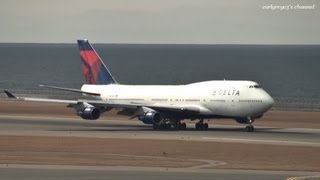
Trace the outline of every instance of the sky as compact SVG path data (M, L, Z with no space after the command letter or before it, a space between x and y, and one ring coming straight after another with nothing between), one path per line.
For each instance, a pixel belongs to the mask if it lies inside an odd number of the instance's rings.
M0 42L54 43L73 43L78 39L88 39L95 43L139 43L166 44L320 44L320 0L314 0L187 0L69 0L0 0ZM301 6L308 6L312 9L301 9Z

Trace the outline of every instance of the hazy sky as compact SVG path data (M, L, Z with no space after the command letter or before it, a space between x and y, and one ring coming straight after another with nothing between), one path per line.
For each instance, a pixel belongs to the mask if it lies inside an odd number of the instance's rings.
M37 42L74 43L76 39L88 38L95 43L194 43L219 44L320 44L320 0L314 0L85 0L0 0L0 42ZM295 9L297 5L304 5L313 6L314 9L307 10ZM285 7L292 8L286 11ZM277 9L267 9L272 7Z

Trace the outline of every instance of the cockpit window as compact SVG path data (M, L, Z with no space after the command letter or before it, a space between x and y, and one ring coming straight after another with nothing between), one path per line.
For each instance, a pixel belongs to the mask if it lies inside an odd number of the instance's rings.
M260 88L260 86L258 85L250 85L249 88Z

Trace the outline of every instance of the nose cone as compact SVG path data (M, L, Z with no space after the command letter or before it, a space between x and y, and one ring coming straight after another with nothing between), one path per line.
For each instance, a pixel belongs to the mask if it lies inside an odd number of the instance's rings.
M267 111L268 110L272 107L274 103L274 99L267 93L265 93L264 103L266 107Z
M266 102L268 102L268 106L271 108L272 107L274 103L274 99L269 95L268 101Z

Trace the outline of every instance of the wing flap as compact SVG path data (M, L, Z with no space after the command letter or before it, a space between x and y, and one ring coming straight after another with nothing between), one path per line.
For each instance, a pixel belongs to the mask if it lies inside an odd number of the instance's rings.
M44 102L55 103L70 104L75 104L79 103L75 100L71 100L55 99L39 98L19 98L17 99L27 101L40 102Z
M163 112L163 111L170 112L185 112L200 113L202 107L201 106L193 105L180 105L182 106L163 104L150 104L138 102L120 103L100 100L96 100L82 99L74 100L54 99L40 98L18 97L14 95L10 92L6 90L4 90L4 91L9 98L14 99L25 101L42 102L56 103L60 103L69 104L69 107L73 107L73 105L76 105L80 103L87 103L92 105L96 107L111 107L116 108L133 109L137 109L143 107L151 108L152 109L156 111Z
M192 105L188 105L176 106L164 104L148 104L139 102L122 103L114 102L110 102L99 100L91 100L79 99L78 102L85 102L91 104L95 106L107 106L117 108L121 108L136 109L140 107L147 107L153 109L157 111L168 111L181 112L185 112L200 113L201 107Z

